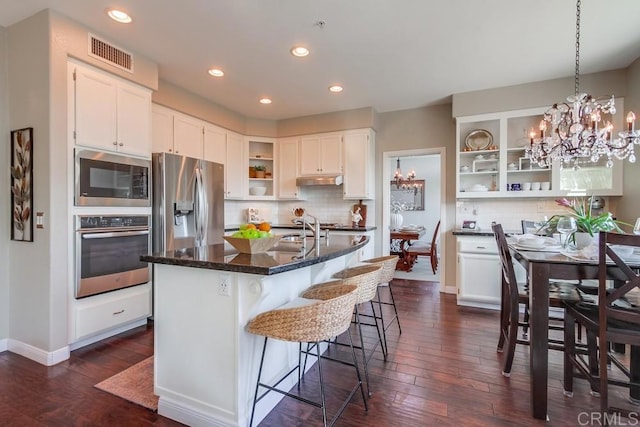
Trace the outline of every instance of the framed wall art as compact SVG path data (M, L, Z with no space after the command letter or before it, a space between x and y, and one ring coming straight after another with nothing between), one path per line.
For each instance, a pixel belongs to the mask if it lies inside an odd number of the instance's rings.
M11 164L10 168L11 176L11 239L18 241L33 242L33 165L32 161L33 139L33 128L25 128L11 131Z

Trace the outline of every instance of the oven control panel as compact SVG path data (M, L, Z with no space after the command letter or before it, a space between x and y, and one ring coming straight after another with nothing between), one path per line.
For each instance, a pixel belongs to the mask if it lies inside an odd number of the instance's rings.
M133 215L129 216L79 216L79 229L113 228L147 227L149 226L150 218L148 215Z

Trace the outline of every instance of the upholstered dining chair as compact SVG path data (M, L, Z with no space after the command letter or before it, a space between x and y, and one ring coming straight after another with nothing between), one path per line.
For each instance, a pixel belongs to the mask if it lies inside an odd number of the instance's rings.
M565 326L564 394L570 398L573 394L573 382L576 371L589 381L592 394L599 394L600 402L600 411L604 416L608 413L617 413L629 417L631 413L635 414L637 421L637 406L640 402L640 342L640 260L634 252L640 249L640 236L607 232L599 232L598 268L598 287L597 302L586 302L566 305L565 325L577 322L598 337L597 355L589 354L587 359L577 350L573 331ZM620 386L629 388L630 400L635 406L631 408L619 407L611 404L610 386ZM626 363L612 350L612 343L631 345L631 354ZM598 359L598 365L594 366L593 360ZM629 260L623 259L623 251Z
M436 273L438 266L438 249L437 244L439 235L440 221L438 221L433 234L430 244L421 241L417 241L411 244L407 251L409 259L407 261L411 266L418 256L429 256L433 274Z
M527 308L529 303L528 283L518 283L516 277L512 256L501 224L494 224L492 228L496 242L502 270L501 279L500 335L497 348L497 352L504 352L506 342L506 351L502 373L506 378L510 376L515 353L516 344L530 345L525 333L519 340L518 336L519 328L529 329ZM563 301L579 302L581 298L575 284L558 282L550 284L549 297L549 306L563 308ZM563 350L563 340L549 339L549 349ZM549 330L562 329L562 325L556 326L550 324ZM520 318L521 305L525 314L524 319Z

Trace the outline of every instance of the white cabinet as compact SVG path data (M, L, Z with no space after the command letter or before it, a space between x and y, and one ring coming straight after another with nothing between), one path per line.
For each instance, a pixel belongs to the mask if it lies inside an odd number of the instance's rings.
M343 195L344 199L371 199L374 195L374 175L375 155L374 134L372 130L362 130L358 131L346 131L343 137L344 161L344 174Z
M570 167L561 169L559 163L550 168L542 168L525 157L525 147L530 144L529 133L537 130L543 114L547 107L462 117L456 119L457 160L456 189L458 198L536 197L554 197L565 196L573 192L595 192L599 195L622 195L622 164L616 160L612 169L605 166L606 159L595 165L586 162L577 171ZM525 183L541 183L541 188L548 186L547 190L525 190ZM610 118L616 129L621 129L621 113Z
M193 158L202 159L204 155L204 127L205 123L202 121L183 114L175 113L173 117L173 143L174 153Z
M227 132L226 156L225 171L225 197L228 199L244 199L244 184L247 180L247 169L245 160L245 141L242 135L231 132Z
M227 131L224 129L214 125L206 124L204 128L204 159L210 161L225 165L227 165L227 160L226 156L227 150L226 146L227 144Z
M494 236L457 236L457 269L456 273L458 294L457 299L458 305L471 306L483 308L499 309L501 298L501 262L498 254L497 245ZM518 262L514 262L514 267L518 281L524 282L526 278L526 273L524 269Z
M298 138L287 138L278 140L277 144L278 150L277 162L278 166L278 199L291 199L296 200L301 199L301 190L296 183L296 179L299 174L299 142Z
M206 124L204 130L204 158L205 160L223 164L225 173L224 192L226 199L243 199L243 183L245 179L244 154L244 141L241 135L233 133L214 125Z
M153 152L164 152L182 155L199 159L203 158L204 152L204 134L205 122L156 104L152 105L152 130L153 140L152 144Z
M74 95L70 100L70 113L73 117L73 124L75 144L88 147L146 157L150 157L151 151L151 91L142 87L93 68L70 61L68 65L73 82L69 82L74 87Z
M302 137L300 145L300 172L301 176L314 175L342 174L342 134L323 134L321 135L311 135Z
M173 153L173 111L169 109L156 104L152 104L152 152L164 152Z
M72 307L73 318L71 339L75 342L106 331L137 321L143 320L151 315L151 284L147 283L129 288L77 300L73 300Z

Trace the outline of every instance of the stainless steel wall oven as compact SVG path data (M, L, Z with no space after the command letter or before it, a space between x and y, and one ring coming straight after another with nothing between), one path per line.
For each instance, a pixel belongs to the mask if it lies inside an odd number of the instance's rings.
M75 247L76 269L76 278L75 297L80 298L116 290L148 282L150 279L149 264L141 261L139 256L149 254L151 246L150 215L130 215L126 216L112 215L104 216L76 215L75 219L76 239Z
M96 151L81 149L75 152L75 206L125 206L146 207L151 206L150 195L150 182L151 160L142 159Z

